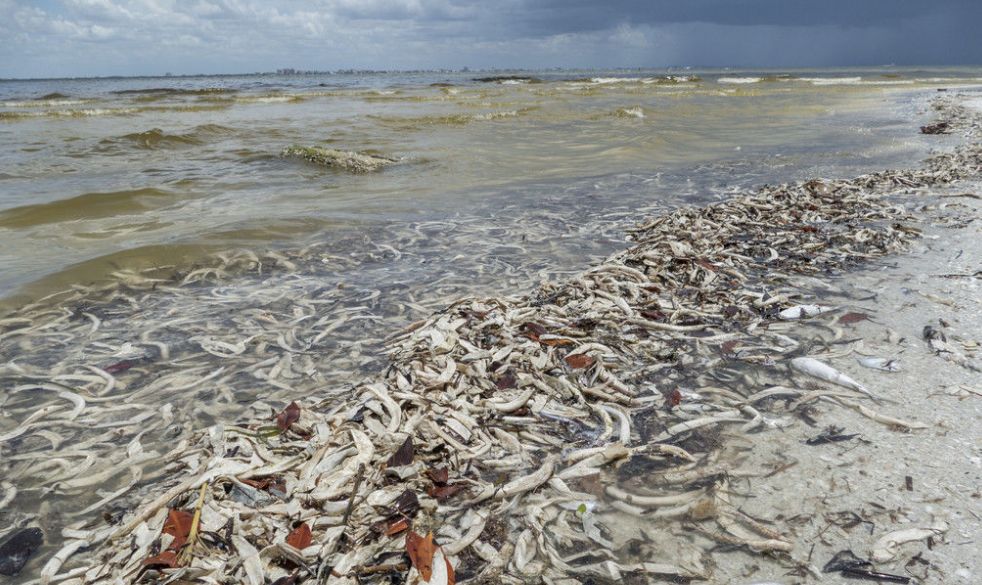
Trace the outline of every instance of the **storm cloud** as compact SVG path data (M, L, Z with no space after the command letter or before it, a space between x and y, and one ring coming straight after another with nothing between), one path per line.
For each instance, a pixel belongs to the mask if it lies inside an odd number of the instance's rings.
M786 67L869 65L957 65L982 63L982 46L976 29L982 21L982 2L971 0L499 0L47 0L33 1L0 0L0 77L25 77L183 73L253 72L285 67L312 69L364 68L379 69L522 67L640 67L685 66Z

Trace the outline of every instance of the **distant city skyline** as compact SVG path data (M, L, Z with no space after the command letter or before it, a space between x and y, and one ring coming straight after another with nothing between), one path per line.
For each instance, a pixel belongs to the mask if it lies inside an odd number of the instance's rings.
M303 70L369 69L374 70L635 67L685 66L786 68L827 66L918 65L982 65L982 46L976 30L982 19L982 1L966 0L611 0L602 3L576 0L265 0L0 0L0 78L246 73L292 68Z

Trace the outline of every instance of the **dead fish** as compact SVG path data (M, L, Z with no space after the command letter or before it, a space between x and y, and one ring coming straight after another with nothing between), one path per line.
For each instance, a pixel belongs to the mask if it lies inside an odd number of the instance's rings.
M44 534L40 528L33 527L23 529L17 532L0 546L0 575L13 576L18 575L35 551L43 544Z
M820 305L810 304L808 305L798 305L784 309L778 313L778 317L783 320L795 320L812 317L834 310L836 308Z
M881 400L860 383L854 380L828 365L813 358L807 357L799 357L791 360L791 367L800 372L850 389L858 391L878 401Z
M883 371L894 372L901 371L897 360L877 357L865 357L857 359L858 363L864 367Z

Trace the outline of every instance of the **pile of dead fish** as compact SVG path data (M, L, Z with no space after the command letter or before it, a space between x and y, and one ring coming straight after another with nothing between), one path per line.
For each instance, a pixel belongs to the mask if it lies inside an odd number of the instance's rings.
M795 424L794 413L817 403L840 404L890 427L917 429L924 425L883 414L869 404L877 399L861 384L808 354L802 342L789 335L795 324L833 310L810 300L826 275L903 249L918 233L906 211L885 196L895 191L925 188L981 173L982 148L975 145L933 158L920 170L882 172L845 181L815 181L772 187L709 207L681 209L636 226L633 247L566 281L546 284L524 297L464 298L389 338L386 371L326 400L301 399L240 425L216 425L194 442L178 445L164 457L166 482L135 510L106 524L84 523L63 531L70 540L42 569L41 582L235 581L257 585L324 581L330 583L451 582L568 584L649 574L706 579L712 568L704 548L676 531L755 551L792 554L794 546L777 525L744 515L734 504L729 482L741 475L739 456L726 439ZM71 554L93 548L85 566L61 570ZM240 347L206 339L205 351L237 355ZM318 359L302 351L298 359Z

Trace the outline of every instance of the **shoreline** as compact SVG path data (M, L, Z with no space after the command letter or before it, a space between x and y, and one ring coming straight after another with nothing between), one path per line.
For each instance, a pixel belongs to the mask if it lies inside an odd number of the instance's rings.
M204 551L191 564L256 583L292 574L279 567L268 571L252 559L284 558L303 568L321 556L339 576L377 566L375 552L400 550L403 532L339 553L368 534L373 521L386 520L384 533L401 520L383 512L408 489L415 495L413 531L431 528L461 577L491 570L485 577L511 583L514 575L543 573L558 582L585 573L609 579L635 571L695 578L708 576L704 553L689 547L679 563L607 559L573 567L565 553L566 569L556 573L559 557L543 526L512 519L495 529L488 502L514 500L508 505L494 503L495 513L529 505L573 542L602 543L616 536L597 527L618 514L710 520L733 545L780 552L792 546L783 535L740 517L719 474L733 467L722 450L696 450L708 440L692 430L726 424L766 426L769 418L726 387L674 393L655 379L674 371L682 382L707 382L684 371L696 361L724 363L741 350L742 338L768 328L776 311L794 307L794 263L774 286L789 292L743 296L744 304L727 304L743 283L763 283L775 274L769 266L739 252L747 247L735 238L731 254L713 244L694 255L682 238L666 240L654 228L685 234L714 210L781 216L766 204L781 196L801 224L795 233L827 253L824 267L838 270L860 261L863 254L878 258L907 246L915 233L887 224L908 217L858 189L925 187L958 175L959 166L943 155L934 171L879 172L854 181L821 181L764 189L762 195L734 199L755 204L741 209L732 201L670 214L635 232L640 247L617 255L570 283L544 286L535 297L459 302L396 342L393 363L384 378L361 385L348 410L335 406L319 413L303 402L299 420L266 441L230 429L201 438L199 455L185 466L211 470L183 482L142 513L150 522L126 520L121 528L111 528L119 548L101 549L115 560L92 568L85 582L106 578L115 565L139 570L164 522L163 508L172 497L182 497L180 507L195 509L194 489L204 482L211 488L200 519L206 532L220 533L219 519L232 513L250 527L230 542L247 561L218 568ZM674 488L641 497L649 511L638 512L639 497L626 496L605 473L615 465L643 459L653 480L672 476ZM765 331L756 335L779 349L760 353L748 363L767 364L794 352L779 335ZM314 544L300 552L283 544L298 517L311 526ZM242 480L283 475L288 501L277 503L269 491ZM416 437L416 462L394 466L390 459L408 435ZM245 511L228 490L238 490L269 503L266 515ZM67 546L80 550L105 537L106 529L94 529ZM696 297L668 295L727 283L725 293L696 292ZM480 474L459 459L496 460ZM426 472L447 464L450 477L435 482ZM255 455L248 462L220 456L230 449ZM487 320L497 320L490 338L475 335ZM863 216L876 225L867 233L852 223ZM778 261L795 243L773 244ZM137 530L138 551L128 551L129 530ZM788 235L786 227L761 220L763 228ZM583 447L567 454L557 436ZM657 441L640 449L633 432ZM846 211L834 210L838 195L848 198ZM978 146L967 159L979 172ZM594 475L601 493L584 491ZM617 340L627 323L630 341ZM722 228L709 222L702 235ZM649 251L655 272L644 268ZM550 566L538 564L537 556L550 558ZM842 239L835 246L819 237ZM819 283L803 277L809 290ZM640 378L632 366L646 366Z

